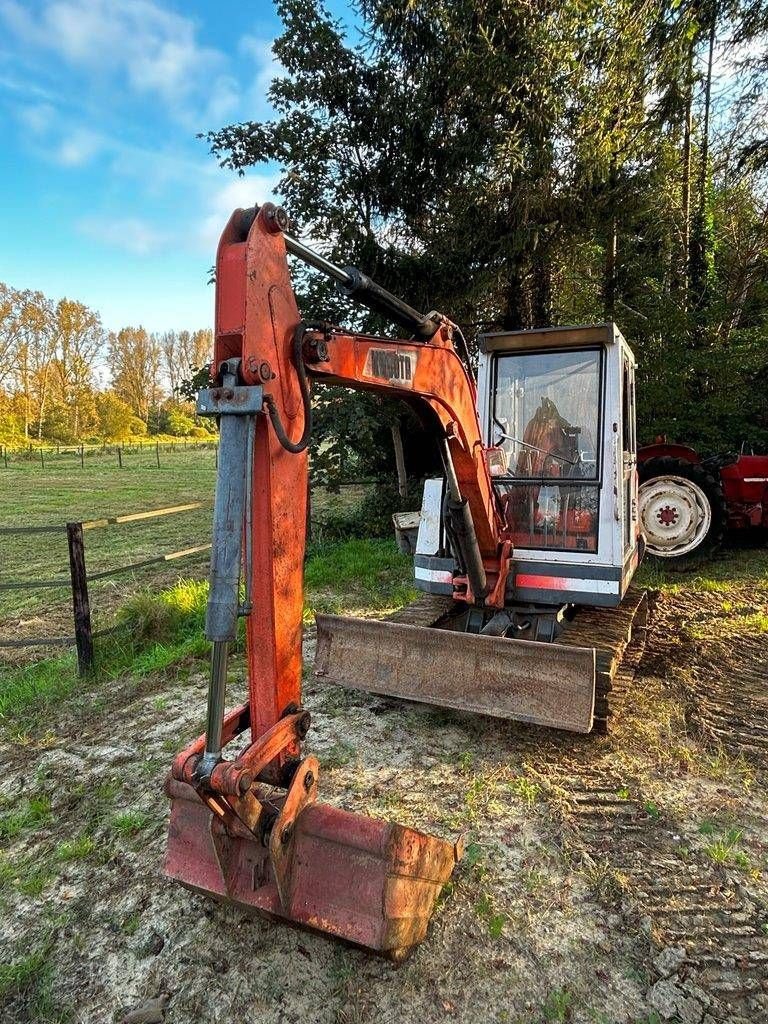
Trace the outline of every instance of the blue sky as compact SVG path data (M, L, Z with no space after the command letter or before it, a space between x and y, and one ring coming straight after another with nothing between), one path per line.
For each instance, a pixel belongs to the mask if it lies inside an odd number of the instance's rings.
M241 120L269 117L266 89L276 70L270 46L281 27L270 0L179 3L168 0L0 0L0 280L18 288L36 288L55 299L66 295L99 310L108 329L139 323L152 330L211 326L214 290L206 284L207 270L213 264L217 239L232 209L266 199L276 179L276 168L258 168L242 179L219 168L195 133ZM342 16L348 8L343 0L330 0L329 9Z

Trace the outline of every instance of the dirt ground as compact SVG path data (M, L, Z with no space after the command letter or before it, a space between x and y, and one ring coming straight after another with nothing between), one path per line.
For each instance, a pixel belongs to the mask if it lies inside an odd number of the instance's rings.
M618 687L611 736L576 737L393 702L307 681L304 701L314 717L307 746L321 758L320 798L352 810L397 820L449 838L469 832L469 848L438 908L426 942L400 968L320 937L246 917L167 882L162 873L167 805L161 789L172 755L201 730L206 675L199 661L147 679L95 690L63 705L40 736L1 748L7 855L1 866L0 952L9 1000L1 1014L3 1021L138 1022L393 1024L444 1022L733 1022L768 1022L768 800L765 792L768 746L768 635L751 611L765 610L765 595L753 588L740 595L747 610L738 640L718 592L665 594L657 603L644 655L628 664Z

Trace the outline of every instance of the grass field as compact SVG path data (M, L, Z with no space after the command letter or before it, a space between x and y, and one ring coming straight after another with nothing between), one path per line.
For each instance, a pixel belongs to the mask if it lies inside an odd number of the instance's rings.
M90 454L81 469L79 458L70 454L50 458L44 470L34 461L12 462L7 469L0 468L0 526L62 525L68 521L87 520L199 501L204 503L203 509L165 518L89 531L86 536L87 568L93 572L208 542L215 480L214 449L176 450L163 454L159 470L152 449L124 454L122 470L118 467L114 454ZM65 533L0 536L0 580L29 580L67 577L69 569ZM32 590L17 592L0 592L0 616L34 616L52 600L68 602L67 592ZM94 585L93 605L97 617L106 594L110 606L133 588L131 578L118 577Z
M175 448L161 452L161 468L157 467L153 446L130 448L123 456L123 467L119 468L114 452L90 451L82 468L78 454L70 452L48 458L44 469L32 459L11 461L6 470L0 461L0 526L64 525L67 521L83 521L201 501L202 508L170 516L87 531L85 535L87 568L90 573L209 543L215 480L215 450L211 447ZM0 591L0 638L71 634L71 598L67 588ZM0 535L0 582L67 579L69 571L66 534L62 533ZM94 628L110 624L121 603L143 586L167 587L180 577L199 579L207 577L207 555L203 555L121 575L91 584L90 595ZM360 499L362 488L346 488L334 496L321 491L313 493L313 508L320 516L330 504L343 508ZM0 648L0 659L29 661L29 652L8 654Z

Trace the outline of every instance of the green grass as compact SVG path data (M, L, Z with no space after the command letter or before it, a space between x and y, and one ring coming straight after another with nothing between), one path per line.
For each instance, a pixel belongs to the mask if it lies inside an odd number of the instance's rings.
M187 658L207 658L209 647L203 636L207 583L197 580L182 580L161 593L142 591L128 598L116 616L122 630L109 639L96 645L95 685L127 675L139 679L170 668ZM306 566L307 587L305 616L310 619L315 611L328 610L330 590L335 610L397 608L413 597L411 560L398 553L392 540L351 540L312 550ZM23 736L32 731L46 710L80 691L87 685L78 676L73 652L5 671L0 678L0 726Z
M305 581L307 614L314 612L336 613L355 606L379 610L401 606L414 599L417 593L413 585L412 559L398 552L390 539L353 539L311 548L305 569Z
M750 868L750 861L748 855L740 848L743 832L737 828L728 828L719 835L717 826L710 822L702 822L699 831L713 840L704 846L704 852L714 863L725 866L731 865L744 869Z
M24 954L19 947L19 957L0 964L0 1005L9 1006L15 1001L15 1010L24 1012L25 1016L14 1018L34 1021L38 1024L63 1024L73 1019L70 1011L62 1005L53 993L52 985L53 967L51 956L54 941L50 935L31 951Z
M161 469L157 468L153 450L125 454L121 470L114 455L89 454L82 469L78 458L68 455L54 457L42 470L38 462L12 462L7 470L0 465L0 526L54 525L201 501L205 504L202 509L138 523L124 524L86 532L86 567L93 572L143 560L154 555L204 544L210 540L211 512L215 481L214 453L213 449L181 449L161 454ZM38 535L19 534L0 537L4 578L24 580L68 578L67 535L63 532ZM0 592L0 616L46 608L52 599L66 606L69 599L66 589ZM111 598L122 596L131 577L120 576L92 584L91 595L96 621L105 605L113 605ZM138 572L137 581L156 578L158 567ZM171 563L171 573L192 562ZM204 569L205 561L193 563Z
M572 1014L573 996L567 989L560 989L552 992L548 995L543 1007L543 1016L545 1021L552 1022L564 1022L570 1020Z
M96 845L94 839L88 834L79 836L75 839L63 842L58 844L55 851L55 859L61 862L71 862L85 859L94 852Z
M0 816L0 839L11 840L28 830L47 823L51 816L51 806L50 799L45 795L33 797L25 801L22 806Z
M144 812L137 810L130 810L117 815L112 819L111 824L112 829L120 835L127 836L133 836L143 829L150 823L151 819L149 815Z
M680 588L706 592L727 592L736 584L768 583L768 550L757 541L749 546L739 547L739 532L733 534L733 540L702 563L686 571L674 571L663 565L660 560L646 559L640 568L636 577L638 585L655 589L674 591Z
M169 590L156 595L140 594L130 599L122 609L119 617L124 629L107 643L97 645L96 679L100 681L114 679L128 672L140 677L165 668L189 655L204 655L208 649L202 633L207 586L197 581L181 581ZM66 697L81 690L84 684L77 674L76 659L72 653L4 672L0 684L0 725L23 732L32 728L43 712Z

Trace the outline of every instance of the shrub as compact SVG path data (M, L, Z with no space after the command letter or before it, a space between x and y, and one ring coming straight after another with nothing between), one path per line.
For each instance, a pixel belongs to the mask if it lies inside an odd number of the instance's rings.
M410 511L419 507L421 488L412 487L407 497L401 497L396 485L388 482L380 482L372 487L355 508L338 513L326 513L315 531L321 537L331 539L363 538L368 537L391 537L394 531L392 516L395 512Z

